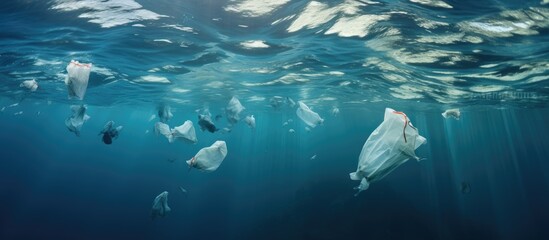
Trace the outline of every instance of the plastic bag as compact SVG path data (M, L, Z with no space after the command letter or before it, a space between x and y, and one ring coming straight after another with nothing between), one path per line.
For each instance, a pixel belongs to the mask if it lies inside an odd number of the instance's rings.
M216 170L226 157L227 153L227 147L225 141L217 141L209 147L203 148L192 158L190 160L186 161L189 167L193 167L207 172L211 172Z
M161 122L164 123L165 123L170 120L173 116L172 111L171 113L171 109L169 106L165 105L161 104L163 105L158 106L157 111L158 109L158 116Z
M359 156L357 171L349 174L352 180L361 180L361 184L354 189L358 189L357 195L362 191L366 190L371 182L379 181L399 166L411 158L419 160L414 151L421 145L426 142L425 138L419 135L418 131L403 112L399 112L386 107L385 112L384 121L373 131L366 141Z
M158 121L155 125L155 131L157 135L160 134L166 137L170 143L174 142L177 139L182 139L189 143L196 143L197 141L195 129L191 120L187 120L184 124L175 128L170 129L169 125Z
M181 139L189 143L196 143L197 139L195 129L193 124L192 121L188 120L186 121L185 121L183 125L176 127L175 128L171 130L172 137L172 141L175 139Z
M322 124L325 120L321 118L318 113L314 112L306 105L301 101L298 102L299 106L299 107L296 111L297 116L305 123L310 127L313 128L317 126L318 124Z
M198 123L202 131L207 130L212 133L213 133L219 130L212 121L210 116L209 113L207 114L199 114L198 119Z
M457 109L449 109L442 113L442 115L444 118L448 118L451 117L457 120L459 120L461 115L460 110L456 108Z
M72 59L66 69L68 73L65 80L65 84L67 85L68 89L69 98L76 98L82 100L84 97L88 84L89 76L91 71L92 63L87 64L83 64Z
M232 98L229 102L226 108L227 120L228 118L229 123L234 124L236 123L240 120L240 116L239 115L245 108L236 97L232 97Z
M255 129L256 124L255 119L253 115L249 115L245 117L244 121L250 128Z
M151 218L153 218L153 219L158 216L163 217L168 213L172 210L171 209L168 205L168 192L164 191L155 198L153 202L151 213Z
M72 113L65 121L65 124L69 130L69 131L74 132L78 137L80 134L80 130L83 124L90 118L86 113L87 107L84 105L74 105L70 106Z
M119 126L115 128L113 127L114 123L113 121L108 121L110 122L107 122L103 129L100 133L100 136L102 133L102 140L105 144L109 145L112 144L112 140L118 138L119 134L119 133L123 127L121 126Z
M36 80L32 79L33 80L29 80L23 81L20 85L20 87L24 87L28 89L32 92L36 91L38 87L38 84Z

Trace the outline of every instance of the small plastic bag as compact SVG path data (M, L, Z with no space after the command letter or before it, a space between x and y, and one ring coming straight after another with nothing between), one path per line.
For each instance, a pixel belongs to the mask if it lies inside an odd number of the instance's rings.
M92 63L87 64L83 64L72 59L66 69L68 73L65 80L65 84L67 85L68 89L69 98L76 98L81 100L83 99L87 89L89 77L91 71Z
M151 211L151 218L156 218L157 216L162 217L167 216L165 215L171 211L171 209L168 205L168 193L169 192L165 191L160 194L154 199Z
M225 158L227 154L227 147L225 141L217 141L209 147L203 148L192 158L186 162L189 166L195 168L208 172L214 171L218 168Z
M32 79L33 80L29 80L23 81L20 85L20 87L24 87L28 89L32 92L36 91L38 87L38 84L36 80Z
M426 142L425 138L419 135L418 131L403 112L399 112L386 107L385 112L384 121L375 129L365 142L359 157L358 166L356 172L350 173L351 180L360 180L361 184L354 189L358 190L357 195L368 188L371 182L379 181L399 166L412 158L418 161L421 159L414 152L418 147Z
M245 117L244 121L250 128L255 129L256 124L255 119L253 115L249 115Z
M65 121L65 124L69 130L69 131L74 132L78 137L80 134L80 130L83 124L90 118L86 113L87 107L84 105L74 105L70 106L72 113Z
M245 108L236 97L232 97L232 98L229 102L226 108L227 120L228 118L229 123L233 124L237 123L240 119L240 117L239 115Z
M299 106L299 107L296 111L297 116L305 123L310 127L313 128L317 126L318 124L322 124L325 120L321 118L318 113L314 112L306 105L301 101L298 102Z
M193 124L192 121L188 120L186 121L185 121L183 125L176 127L175 128L171 130L172 137L172 141L175 139L181 139L189 143L196 143L197 139L195 129Z
M456 108L457 109L449 109L442 113L442 116L445 118L449 118L451 117L457 120L459 120L461 115L460 110Z

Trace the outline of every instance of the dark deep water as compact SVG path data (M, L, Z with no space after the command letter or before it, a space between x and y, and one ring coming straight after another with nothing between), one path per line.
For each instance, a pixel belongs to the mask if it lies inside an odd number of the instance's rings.
M4 0L0 2L0 239L15 239L547 239L549 211L549 2L545 0L514 1L400 0L361 1L349 0L309 1L297 0ZM415 151L425 161L410 160L354 198L356 182L349 179L349 173L355 171L363 143L382 121L385 107L405 112L427 142ZM240 116L254 115L258 126L252 130L241 120L228 133L199 131L197 113L204 109L224 116L215 124L221 129L228 126L224 109L232 96L237 96L246 108ZM161 103L171 107L174 117L167 122L172 128L188 120L194 121L198 143L170 142L154 133L155 120L149 120ZM217 171L209 173L189 169L185 161L217 140L227 141L228 155ZM67 99L66 68L72 59L93 64L84 100ZM284 103L278 110L270 105L274 95L305 102L326 121L308 132L293 108ZM69 105L87 104L89 117L78 136L68 130L64 121L70 114ZM150 218L154 198L165 190L169 192L168 203L172 210L164 217ZM110 119L124 128L107 146L99 133ZM442 111L459 107L461 120L442 118ZM34 79L40 87L34 92L19 86L22 82Z
M254 133L243 124L237 125L231 134L217 135L199 131L197 145L168 144L166 139L144 132L152 126L147 118L150 112L132 107L90 108L90 119L79 138L68 132L62 122L66 113L65 106L48 105L20 106L26 110L21 116L2 114L0 119L3 131L0 139L2 160L0 164L2 239L116 239L346 239L350 238L401 239L540 239L548 233L544 223L549 213L548 130L545 124L549 109L498 109L487 107L465 110L461 120L443 119L438 112L414 110L413 106L402 105L401 110L407 111L415 125L430 142L416 151L427 160L421 162L409 161L357 197L353 197L356 182L348 180L348 172L354 171L358 155L365 139L381 120L382 107L371 104L358 109L343 109L338 117L327 117L326 124L308 133L297 126L296 134L290 134L279 123L293 114L284 112L273 112L269 109L257 113L258 125ZM227 158L216 172L205 173L194 170L189 171L183 161L193 156L196 151L217 139L226 140L229 152ZM164 218L151 220L148 215L154 196L165 190L170 192L169 203L173 211ZM97 133L107 119L115 119L125 127L120 137L110 145L104 145ZM194 116L193 112L181 108L173 122ZM470 193L461 193L461 182L470 183ZM188 189L188 195L181 194L178 185ZM177 158L171 164L168 158Z

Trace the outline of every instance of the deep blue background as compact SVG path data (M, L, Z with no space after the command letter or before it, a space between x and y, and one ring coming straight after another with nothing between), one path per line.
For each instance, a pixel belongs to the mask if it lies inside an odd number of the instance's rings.
M276 111L265 106L248 106L256 112L257 128L254 132L241 122L229 134L198 132L199 143L193 145L177 142L170 144L165 139L146 131L155 124L147 120L155 107L89 107L90 120L83 126L81 136L77 137L66 129L63 122L69 112L68 105L23 104L0 113L0 157L0 239L230 239L514 239L542 239L548 232L543 223L549 214L548 139L549 129L546 125L549 109L500 109L485 107L462 109L462 119L458 121L441 117L438 111L420 111L416 107L403 105L395 108L406 112L428 143L418 149L418 155L428 159L419 163L411 160L355 198L352 187L359 183L348 179L348 173L355 170L359 153L366 138L382 120L384 105L366 104L359 109L343 109L337 118L323 112L325 124L307 133L292 109ZM227 141L228 156L218 170L212 173L189 171L184 163L202 147L208 146L219 138ZM173 211L164 218L151 220L149 213L154 197L163 191L169 191L169 204ZM111 145L104 145L97 134L109 118L124 126L121 136ZM195 118L194 109L176 106L171 126ZM471 193L463 194L459 188L462 181L471 184ZM281 124L290 118L296 134L291 134ZM187 197L178 191L178 185L188 189ZM22 115L12 116L18 110L25 111ZM178 158L173 164L167 160L173 157Z

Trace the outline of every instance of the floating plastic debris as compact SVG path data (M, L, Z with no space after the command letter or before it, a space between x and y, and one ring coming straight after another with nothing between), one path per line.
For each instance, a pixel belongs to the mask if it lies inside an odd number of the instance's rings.
M72 59L66 69L68 73L65 79L65 84L67 85L69 98L76 98L80 100L84 98L87 88L92 65L91 63L87 64L80 63Z
M461 115L460 110L456 108L457 109L449 109L443 112L442 115L445 118L449 118L451 117L457 120L459 120Z
M208 172L214 171L218 168L225 158L227 154L227 147L225 141L217 141L209 147L202 148L194 157L187 161L186 161L189 167L196 168Z
M160 194L154 199L152 208L151 213L151 218L162 217L166 216L171 210L171 209L168 205L168 193L169 192L165 191Z

